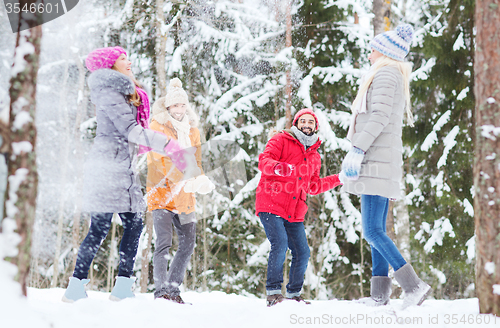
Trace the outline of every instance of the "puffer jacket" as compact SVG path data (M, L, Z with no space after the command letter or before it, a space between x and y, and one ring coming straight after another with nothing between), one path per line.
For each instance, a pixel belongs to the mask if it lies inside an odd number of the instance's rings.
M138 145L148 146L162 154L168 137L143 128L136 122L137 108L131 104L127 102L127 95L134 91L134 85L131 79L125 75L110 69L100 69L93 72L89 77L88 82L91 92L91 102L96 105L97 128L93 146L86 160L84 172L83 210L90 212L120 213L127 212L143 212L146 208L136 170Z
M269 140L264 151L259 157L259 163L258 167L261 172L261 176L256 193L256 216L261 212L268 212L279 216L291 222L302 222L308 209L306 202L307 194L316 195L340 185L338 175L333 175L323 178L319 177L321 166L321 158L317 150L321 144L320 140L306 150L290 129L278 133ZM291 164L295 166L291 176L283 177L275 174L274 169L279 162Z
M400 185L402 177L402 122L405 109L405 101L403 81L403 76L396 67L384 66L375 75L372 83L367 92L367 112L358 114L355 123L355 132L351 140L352 145L366 152L361 167L359 180L346 180L343 187L347 192L355 194L378 195L388 198L397 199L402 195Z
M194 193L188 193L184 192L183 185L178 183L183 180L183 173L175 167L169 157L158 154L154 152L150 152L147 156L148 169L147 182L147 192L148 210L166 209L172 212L189 214L195 211L195 206L196 202ZM197 148L195 155L198 166L203 174L201 151L200 134L196 121L191 121L190 138L192 146ZM177 132L170 121L165 121L160 124L155 118L160 119L161 116L154 116L150 128L163 134L170 138L177 139ZM153 106L153 113L155 112L155 108L164 102L164 98L160 98Z

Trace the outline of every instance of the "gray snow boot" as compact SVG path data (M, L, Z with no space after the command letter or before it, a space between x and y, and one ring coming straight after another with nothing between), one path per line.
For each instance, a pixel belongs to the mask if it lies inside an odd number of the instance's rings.
M85 285L91 280L87 279L81 279L81 280L75 277L70 277L68 286L62 299L63 302L72 303L80 299L87 298L87 294L85 290Z
M388 277L384 276L373 276L371 279L371 287L370 292L371 296L369 297L362 298L356 301L356 303L364 304L368 306L381 306L389 304L390 295L392 294L392 279Z
M403 303L403 309L413 305L421 305L426 298L432 291L431 287L420 279L416 274L412 266L407 263L401 268L394 272L394 277L400 285L404 291L405 295Z
M120 276L119 275L116 279L115 285L110 295L109 299L113 301L118 301L122 300L126 298L131 298L135 297L134 293L132 291L132 286L134 283L136 279L135 277L131 278L124 277Z

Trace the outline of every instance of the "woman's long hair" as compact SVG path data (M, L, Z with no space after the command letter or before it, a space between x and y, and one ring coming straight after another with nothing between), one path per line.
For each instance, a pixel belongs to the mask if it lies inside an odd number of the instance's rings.
M142 88L139 82L134 78L136 77L131 77L129 76L132 80L134 84L134 93L130 94L128 99L130 103L137 107L141 105L142 103L141 99L136 89L136 87ZM112 69L120 73L127 75L127 74L118 70L114 64L112 68Z
M360 87L356 97L352 105L352 108L355 108L360 101L363 96L368 90L373 80L375 75L381 67L389 66L396 67L401 73L403 77L404 92L405 98L405 104L408 124L413 127L414 123L413 115L411 111L411 105L410 90L409 86L410 78L412 67L412 63L406 62L397 61L384 55L373 64L373 65L364 82Z

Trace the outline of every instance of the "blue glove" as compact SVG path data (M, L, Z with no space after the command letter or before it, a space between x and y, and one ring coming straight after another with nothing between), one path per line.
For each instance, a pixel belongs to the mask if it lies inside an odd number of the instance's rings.
M352 147L352 148L348 153L344 159L342 166L342 171L347 179L352 180L357 180L359 177L361 166L365 153L364 151L356 147Z

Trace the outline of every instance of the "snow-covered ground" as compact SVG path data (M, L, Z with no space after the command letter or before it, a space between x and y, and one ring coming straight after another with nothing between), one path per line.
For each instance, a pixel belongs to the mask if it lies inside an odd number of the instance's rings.
M311 306L293 301L286 301L268 309L263 299L254 298L219 292L188 292L181 294L184 299L193 305L181 305L165 300L154 300L152 294L137 294L136 298L117 302L108 301L109 293L89 291L89 298L72 304L62 303L61 298L65 289L39 289L29 288L27 299L7 298L0 295L0 328L49 328L148 327L194 327L198 328L213 327L221 328L226 327L295 327L299 326L350 327L386 327L392 325L410 327L500 327L500 319L490 315L479 315L478 299L466 299L450 301L442 300L429 300L419 307L411 307L405 310L401 310L402 300L392 300L389 306L372 308L349 301L330 300L326 301L313 301Z

